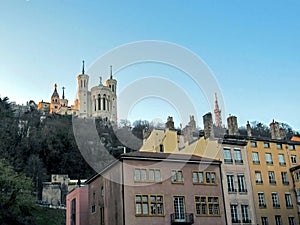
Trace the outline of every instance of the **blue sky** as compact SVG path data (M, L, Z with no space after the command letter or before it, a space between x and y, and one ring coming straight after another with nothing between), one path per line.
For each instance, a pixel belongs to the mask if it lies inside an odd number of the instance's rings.
M245 124L247 120L256 120L268 124L274 119L278 121L287 123L297 130L300 130L299 107L298 101L300 78L300 1L243 1L239 0L217 1L212 0L168 1L126 1L40 0L3 0L0 4L0 30L1 34L0 51L0 97L8 96L12 102L23 103L31 99L37 102L43 100L48 102L52 93L54 83L58 83L60 94L62 85L66 87L66 96L72 104L76 96L76 76L81 72L81 60L85 60L88 68L99 56L120 45L141 40L159 40L171 42L185 47L200 56L214 73L222 92L225 103L224 116L231 114L236 115L240 126ZM210 110L207 101L199 91L189 86L187 77L180 78L180 72L161 66L150 66L134 65L116 74L120 91L137 79L149 76L161 76L173 81L175 75L177 84L193 99L198 116L199 125L202 126L202 115ZM185 123L188 118L181 118L176 113L176 108L164 100L157 98L140 100L134 105L128 120L161 118L164 122L168 115L174 115L177 127L181 121ZM100 74L105 80L108 76L109 66L107 64L107 74ZM92 79L96 83L97 76Z

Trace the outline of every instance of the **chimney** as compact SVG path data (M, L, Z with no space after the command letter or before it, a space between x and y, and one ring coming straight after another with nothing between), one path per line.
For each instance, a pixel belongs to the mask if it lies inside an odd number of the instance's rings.
M270 124L271 138L274 139L281 139L279 130L279 126L278 122L277 122L273 120L271 124L270 122Z
M210 112L208 113L203 116L204 132L204 137L207 138L214 138L213 122L212 115Z
M247 128L247 136L251 137L252 136L251 127L249 121L247 121L246 130Z
M227 118L228 130L229 135L237 135L239 134L238 130L237 117L235 116L230 116Z
M167 122L165 124L165 128L168 129L174 129L174 124L173 117L169 116L168 115Z
M281 140L283 140L287 139L286 132L284 128L282 127L280 127L279 130L279 135Z

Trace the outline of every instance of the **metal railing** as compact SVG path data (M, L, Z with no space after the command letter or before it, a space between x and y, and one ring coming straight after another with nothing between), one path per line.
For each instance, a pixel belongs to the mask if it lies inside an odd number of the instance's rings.
M193 213L178 214L174 213L170 215L171 217L171 225L182 224L193 224L194 222L194 217Z

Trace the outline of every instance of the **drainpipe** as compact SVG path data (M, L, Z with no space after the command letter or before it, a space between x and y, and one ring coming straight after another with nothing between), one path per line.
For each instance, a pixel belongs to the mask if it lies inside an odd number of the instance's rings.
M223 203L224 213L225 217L226 225L228 225L227 216L225 202L224 194L223 183L222 174L221 167L221 163L219 166L220 177L221 185L222 195Z
M122 204L123 210L122 208L123 214L123 225L125 225L125 209L124 194L124 167L123 160L121 160L121 165L122 173L121 171L122 186ZM125 149L124 149L125 151L127 150Z

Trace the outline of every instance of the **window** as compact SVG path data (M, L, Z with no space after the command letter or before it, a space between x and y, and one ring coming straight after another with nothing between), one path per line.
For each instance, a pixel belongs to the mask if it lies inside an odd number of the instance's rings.
M250 144L251 147L257 147L257 143L255 141L251 141Z
M147 215L149 214L148 201L148 196L146 195L136 195L135 199L136 205L136 215Z
M172 177L171 179L173 183L182 183L184 182L183 178L183 174L181 170L172 170Z
M291 161L293 164L297 163L296 155L291 155Z
M282 219L280 215L276 215L275 218L276 225L282 225Z
M219 197L213 197L199 196L195 196L196 215L208 215L215 216L220 215L219 201Z
M96 209L95 205L92 205L91 210L92 213L95 213Z
M247 205L241 205L242 215L242 219L243 223L251 223L251 221L249 211L249 206Z
M280 206L279 202L278 195L276 192L272 192L271 196L272 194L273 207L275 208L279 208Z
M216 176L215 172L205 172L206 179L206 183L208 183L215 184L216 182Z
M278 156L279 160L279 164L283 166L284 165L286 165L285 161L284 156L283 154L279 154Z
M270 148L270 144L267 142L264 143L264 148Z
M295 220L296 219L292 216L290 216L288 217L289 225L296 225Z
M224 162L227 163L232 163L233 159L232 161L231 153L231 150L227 148L224 148Z
M135 168L135 172L134 179L136 182L160 182L161 180L161 174L160 169L145 169Z
M277 144L277 149L282 149L282 144L278 143Z
M297 203L300 204L300 188L298 188L297 193Z
M273 164L272 157L271 153L265 153L266 161L267 164Z
M241 154L241 150L239 149L234 149L234 151L235 163L243 163L242 157Z
M269 179L269 183L272 184L276 184L275 175L274 171L269 171L268 173Z
M262 225L269 225L268 220L268 218L266 217L261 217Z
M260 163L259 158L258 152L252 152L252 155L253 163L258 164Z
M198 172L194 171L193 174L193 183L204 183L204 175L202 171L200 172L199 170Z
M285 193L286 207L288 208L292 208L293 206L291 197L290 193Z
M299 181L300 179L300 171L298 171L295 173L295 177L296 181Z
M266 208L265 197L263 192L259 192L258 195L259 207L262 208Z
M150 214L153 215L162 215L164 214L163 203L163 196L159 195L150 195Z
M203 183L210 184L216 184L216 176L215 172L208 172L198 171L194 171L193 174L193 183L196 184L205 184Z
M76 199L74 198L73 200L72 198L71 205L70 215L71 219L70 217L71 223L71 225L76 225Z
M104 225L105 224L104 221L105 221L104 218L104 207L101 207L100 210L100 225Z
M281 172L282 182L284 185L288 185L289 183L287 175L287 172Z
M234 175L228 174L230 175L227 175L228 192L236 192L234 179Z
M208 200L208 211L209 215L218 215L220 214L219 205L219 201L218 197L209 197L207 198Z
M160 152L164 152L164 145L162 144L160 144Z
M295 146L293 145L289 145L289 149L291 150L295 150Z
M135 198L136 211L136 215L146 215L146 216L150 215L159 216L164 214L163 201L163 196L161 195L136 195Z
M232 223L240 223L238 209L238 205L236 204L231 204L230 207L231 211L231 215Z
M239 192L247 192L246 184L245 182L245 178L244 174L238 174L238 188Z
M261 173L260 171L255 171L256 183L258 184L262 184L263 183Z
M151 182L155 182L153 181L158 182L162 181L161 180L161 177L160 170L158 169L149 169L149 181Z

